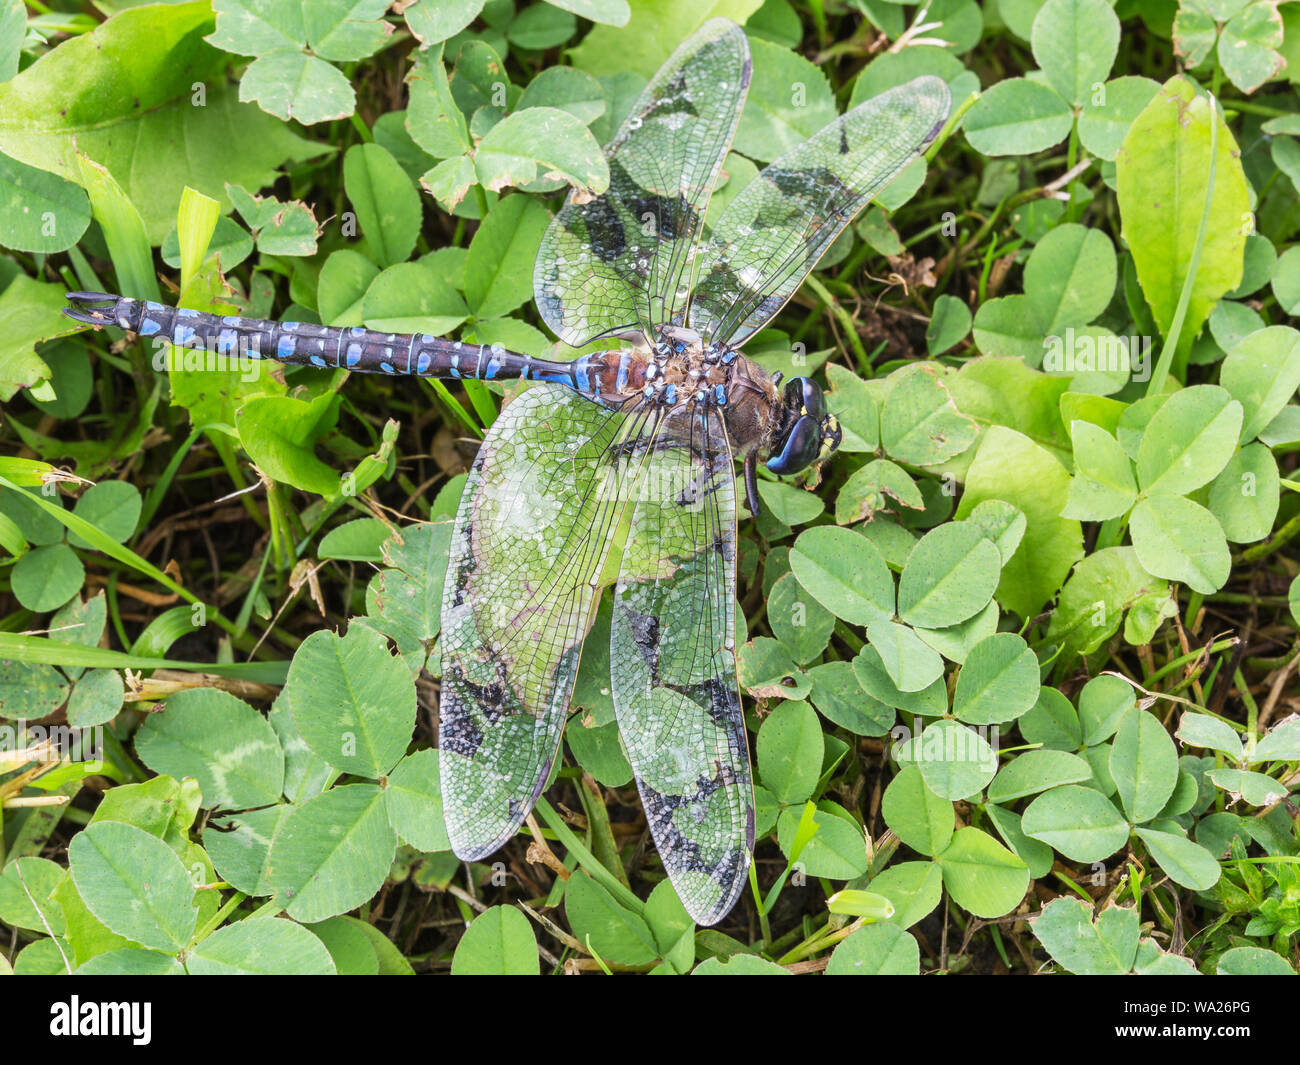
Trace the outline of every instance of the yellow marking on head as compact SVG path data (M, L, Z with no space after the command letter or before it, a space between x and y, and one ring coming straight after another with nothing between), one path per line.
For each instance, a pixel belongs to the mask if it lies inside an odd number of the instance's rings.
M830 438L840 432L840 426L838 420L832 415L827 415L824 422L823 433L817 462L823 462L832 454L836 447Z

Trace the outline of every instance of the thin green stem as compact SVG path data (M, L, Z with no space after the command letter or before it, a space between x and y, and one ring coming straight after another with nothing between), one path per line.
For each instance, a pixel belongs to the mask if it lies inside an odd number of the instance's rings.
M809 9L817 31L819 46L824 48L829 40L829 30L823 3L823 0L809 0Z
M1260 712L1239 667L1234 670L1233 679L1240 697L1247 709L1247 734L1249 747L1253 747L1257 737L1258 716Z
M872 375L870 359L863 345L852 317L827 289L823 282L814 275L810 273L805 281L808 286L827 307L840 324L853 351L862 374L868 377Z
M210 935L225 922L227 918L248 896L237 890L219 909L203 927L195 933L189 944L189 948L191 949Z
M1172 660L1154 672L1144 680L1144 687L1151 688L1159 680L1180 668L1190 663L1203 655L1211 655L1230 648L1236 645L1237 640L1234 636L1213 643L1208 648L1200 648Z
M748 870L748 876L751 890L759 917L761 933L763 938L764 951L770 953L772 946L772 933L768 915L757 879L755 864L751 860Z
M844 939L868 923L866 918L859 918L845 925L837 928L830 927L829 921L811 934L808 938L791 949L777 959L777 964L788 965L819 953Z
M938 152L956 129L961 120L979 98L979 92L971 92L951 114L935 139L926 150L925 155L927 162L933 159Z
M1290 519L1267 541L1245 549L1240 556L1242 562L1253 562L1271 553L1290 541L1300 532L1300 512Z
M433 378L421 378L435 393L443 402L448 410L463 424L470 433L481 439L484 431L450 392L443 381Z
M373 141L373 134L365 122L355 110L350 117L351 124L358 133L364 143L369 143Z
M639 915L645 910L642 902L595 858L591 852L577 837L558 815L545 798L539 798L535 809L564 846L577 857L578 861L591 876L628 908Z
M1241 100L1234 100L1224 107L1233 111L1267 117L1287 117L1294 113L1289 110L1273 107L1257 102Z
M1095 547L1097 551L1119 545L1122 541L1127 525L1128 520L1127 515L1122 515L1103 522L1100 527Z

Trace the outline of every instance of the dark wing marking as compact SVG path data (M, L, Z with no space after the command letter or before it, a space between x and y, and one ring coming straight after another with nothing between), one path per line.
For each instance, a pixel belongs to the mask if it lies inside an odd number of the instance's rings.
M749 46L743 31L727 19L711 19L678 48L649 83L608 148L611 182L606 193L584 202L575 192L552 220L540 246L534 276L535 299L542 316L560 338L577 347L598 336L638 327L652 337L656 326L670 322L686 305L692 265L707 203L736 127L750 79Z
M736 503L732 454L719 415L679 407L660 426L652 456L643 471L615 593L611 630L611 684L620 733L633 769L656 846L675 889L691 916L702 925L714 924L730 910L746 881L754 835L754 808L747 740L738 689L735 654L735 585Z
M489 855L515 832L536 801L554 763L601 573L625 504L618 483L644 461L645 449L626 445L653 431L656 411L610 412L559 386L544 384L531 388L505 407L483 441L462 495L452 537L442 608L442 684L439 739L441 785L448 832L455 854L468 861Z
M938 133L950 110L948 86L938 77L922 76L864 102L770 164L728 204L700 255L699 269L687 323L709 340L739 346L780 310L845 225L916 157Z

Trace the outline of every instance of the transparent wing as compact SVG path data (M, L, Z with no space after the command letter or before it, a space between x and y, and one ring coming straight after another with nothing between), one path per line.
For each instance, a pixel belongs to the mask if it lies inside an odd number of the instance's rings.
M845 225L907 166L938 133L950 110L950 94L943 80L925 75L864 102L770 164L727 205L700 254L697 280L690 304L688 325L710 340L738 346L782 308Z
M645 449L632 446L642 433L653 432L652 414L610 412L559 386L540 384L506 405L486 436L470 472L454 525L442 609L442 678L439 737L441 786L451 847L460 858L472 861L491 853L510 837L533 807L554 762L601 573L624 503L619 500L618 483L631 463L642 461Z
M742 30L727 19L711 19L681 45L649 83L608 148L611 178L607 192L584 202L573 194L553 219L540 246L534 277L535 300L544 319L562 340L577 347L598 336L638 326L651 335L654 326L667 323L686 306L692 264L704 214L722 160L732 141L750 78L749 44Z
M699 924L711 925L727 914L745 883L754 838L754 808L747 740L738 690L735 655L735 578L736 506L732 456L720 418L681 411L664 420L641 478L615 594L611 631L611 683L620 732L658 851L681 902Z

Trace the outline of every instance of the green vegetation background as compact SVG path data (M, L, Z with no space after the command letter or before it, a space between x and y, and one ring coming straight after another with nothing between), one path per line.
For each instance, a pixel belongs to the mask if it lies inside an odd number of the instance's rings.
M696 971L1294 973L1300 910L1297 576L1300 312L1300 4L1267 0L806 0L416 0L395 15L384 1L310 8L291 0L37 5L0 0L0 853L0 972ZM740 658L760 817L753 889L717 929L695 929L661 873L613 723L603 613L588 644L561 767L529 830L486 864L460 864L446 848L434 747L442 568L465 465L503 401L499 391L261 365L218 369L110 330L82 334L60 312L67 289L99 289L230 313L436 333L543 354L555 349L530 300L540 233L569 186L598 192L609 178L601 152L648 76L701 21L715 14L745 23L755 74L715 211L772 159L851 106L925 72L950 83L960 126L842 234L794 300L746 350L769 368L819 374L847 435L819 486L762 481L763 517L741 516L740 606L748 635ZM41 742L66 724L102 738L102 748L51 753Z

